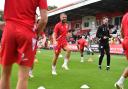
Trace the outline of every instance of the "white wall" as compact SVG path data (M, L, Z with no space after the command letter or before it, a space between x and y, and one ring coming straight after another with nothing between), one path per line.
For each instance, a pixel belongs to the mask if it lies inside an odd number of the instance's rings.
M96 17L94 16L86 16L82 18L82 27L83 31L85 29L90 29L94 30L96 27L95 23L96 25ZM85 22L89 22L89 27L86 27L84 26Z

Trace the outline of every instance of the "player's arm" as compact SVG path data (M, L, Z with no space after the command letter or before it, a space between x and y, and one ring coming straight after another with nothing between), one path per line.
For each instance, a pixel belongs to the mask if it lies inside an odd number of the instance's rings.
M44 31L45 28L48 20L47 11L48 7L47 4L47 0L37 0L39 1L38 5L39 3L39 7L41 19L39 21L38 26L37 30L38 28L37 33L38 37L40 35L42 31Z
M45 46L46 38L45 34L42 34L42 40L43 46Z
M57 38L56 40L57 35L54 31L53 34L53 44L57 44Z
M85 46L88 50L88 44L85 39L84 48Z
M79 51L79 44L78 40L76 44L78 49Z
M48 20L47 14L47 10L45 9L40 9L41 20L40 18L38 25L38 26L37 30L38 28L37 33L38 37L40 35L42 31L44 31L45 28Z
M86 44L84 47L88 48L88 46Z
M57 44L57 37L58 29L58 25L56 25L53 32L53 44Z
M96 34L96 38L97 36L100 40L103 36L101 31L103 29L100 27L99 26Z
M121 37L124 38L123 27L121 23Z
M66 37L71 37L72 35L72 33L68 31L66 35Z
M69 37L73 36L72 35L72 30L70 29L68 29L66 36Z
M115 28L115 26L113 25L108 24L110 25L108 25L109 31L108 29L108 34L107 38L112 38L112 36L113 32L111 32L113 28L114 30Z

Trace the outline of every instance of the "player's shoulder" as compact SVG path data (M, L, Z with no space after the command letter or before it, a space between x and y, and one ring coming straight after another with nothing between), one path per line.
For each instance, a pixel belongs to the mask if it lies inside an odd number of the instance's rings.
M82 38L80 39L78 40L82 42L85 40Z
M61 22L59 22L55 25L57 26L61 26Z
M81 39L85 42L87 40L83 39Z
M98 30L102 29L103 27L103 25L100 25L98 28Z
M81 40L79 39L76 41L79 42Z
M128 16L128 13L126 13L123 17L122 21L123 21L127 20Z
M99 27L99 28L103 28L104 26L102 23Z
M126 14L125 13L123 17L128 17L128 11Z
M61 27L61 25L59 21L55 26L56 29Z

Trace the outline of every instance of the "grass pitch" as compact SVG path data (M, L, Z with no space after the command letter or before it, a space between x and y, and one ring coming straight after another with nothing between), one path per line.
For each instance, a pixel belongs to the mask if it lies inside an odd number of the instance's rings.
M58 75L57 76L53 76L51 73L51 66L52 62L53 52L52 50L41 50L41 52L36 54L39 61L38 63L35 63L35 66L33 71L34 77L29 79L29 84L28 89L36 89L40 86L44 86L47 89L80 89L80 88L83 84L87 84L90 88L91 89L115 89L114 86L114 84L118 79L122 73L124 69L128 64L128 63L125 59L125 56L119 55L111 55L111 67L110 71L106 71L106 55L104 58L102 66L102 70L99 70L98 67L98 54L92 55L88 55L85 53L84 57L85 61L84 63L80 63L80 54L77 52L72 52L71 55L71 59L69 65L70 70L67 71L62 69L61 66L63 63L63 57L62 58L59 58L57 65L57 71ZM18 67L17 65L14 65L13 68L11 80L11 85L12 89L15 89L17 81L17 77ZM126 80L124 86L125 84L125 89L128 89L128 80ZM90 58L94 59L93 60L93 62L90 62L86 61ZM64 52L62 52L62 54L64 57Z

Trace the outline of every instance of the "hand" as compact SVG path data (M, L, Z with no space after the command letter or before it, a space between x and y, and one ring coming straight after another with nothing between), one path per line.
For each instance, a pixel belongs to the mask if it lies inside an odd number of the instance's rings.
M67 34L67 37L71 37L72 35L69 31Z
M121 38L121 42L123 42L123 40L125 39Z
M36 31L37 37L40 37L41 36L41 32L43 32L38 30L38 28Z
M38 41L41 33L40 31L39 33L39 31L36 25L35 25L33 29L34 33L35 31L36 37L38 39Z
M53 41L53 45L57 45L57 41Z

